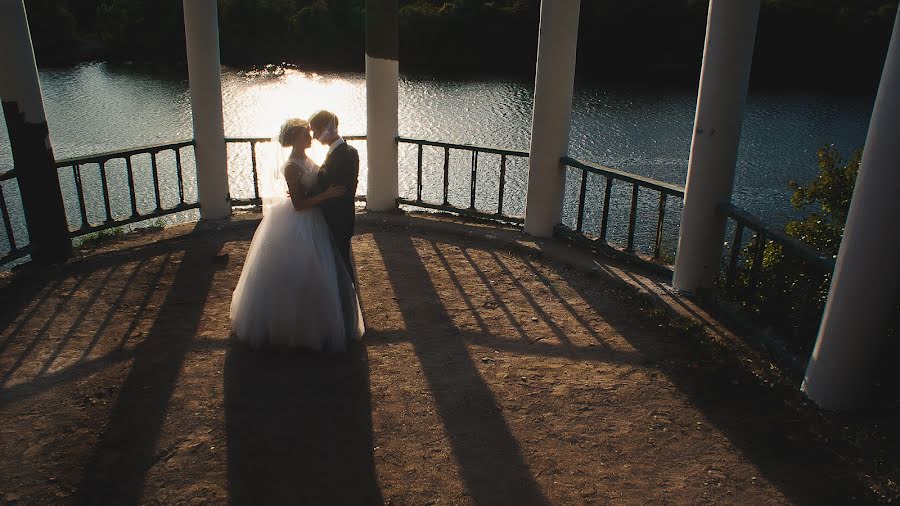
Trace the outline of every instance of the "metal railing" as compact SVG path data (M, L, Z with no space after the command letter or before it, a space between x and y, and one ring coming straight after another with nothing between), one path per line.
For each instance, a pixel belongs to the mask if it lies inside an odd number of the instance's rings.
M259 162L257 150L257 144L273 142L273 139L269 137L228 137L226 140L226 149L245 144L249 145L250 151L250 161L252 185L252 195L248 197L231 198L231 202L232 206L258 206L262 204L259 188ZM366 139L366 135L347 135L341 137L346 141L357 141Z
M73 237L199 208L199 202L185 197L185 175L182 163L183 151L194 146L193 140L148 146L56 161L61 179L70 176L72 195L67 195L67 214L74 227L69 233ZM447 212L518 225L524 222L523 217L509 213L507 168L510 160L525 161L530 154L525 151L397 137L398 144L412 146L415 151L415 196L398 198L398 204ZM636 231L639 220L647 220L651 213L656 222L644 223L654 229L652 241L641 246L656 260L660 260L666 230L667 204L679 205L685 195L683 187L611 168L562 156L561 166L580 172L576 203L570 201L575 210L573 227L557 226L558 236L606 246L611 223L617 217L611 211L614 190L630 192L626 213L620 213L618 226L627 231L621 250L636 257ZM753 216L727 203L719 210L735 223L735 238L725 256L722 285L729 290L734 288L742 270L745 287L752 287L757 281L765 242L777 243L785 252L802 259L816 267L823 276L830 275L835 263L831 257L824 257L810 247L780 232L769 229ZM272 142L270 137L230 137L225 139L228 150L244 144L249 147L249 163L252 193L245 197L232 199L232 206L260 205L258 144ZM0 265L29 254L29 246L18 244L10 217L8 195L2 183L16 178L15 170L0 174L0 217L10 248L0 259ZM124 161L124 177L127 181L127 215L116 217L111 204L108 163L119 159ZM158 156L170 150L174 155L175 177L168 177L177 188L177 200L174 206L163 206ZM596 234L585 232L590 220L587 201L588 181L597 177L593 186L603 197L592 204L599 215L599 223L591 222ZM85 170L90 170L99 192L91 192L93 207L100 210L100 222L92 222L89 216L84 180ZM135 156L149 156L149 174L140 188L136 181L133 160ZM426 181L424 153L426 149L437 150L443 160L430 170L439 179ZM468 159L467 176L451 177L451 155L463 152ZM740 262L742 238L746 230L753 231L755 248L749 261ZM650 191L656 211L640 213L638 206L638 196L644 197ZM150 210L140 210L138 195L152 199ZM487 168L494 170L486 181L479 182L479 173ZM366 140L364 135L343 136L348 141ZM430 200L422 193L427 186L437 198ZM484 161L491 154L492 166Z
M735 222L734 234L725 257L727 261L727 266L724 271L724 284L727 289L735 288L745 229L753 234L750 247L752 251L747 274L748 285L753 288L757 285L762 262L767 242L779 246L783 254L795 257L807 263L818 274L822 276L829 276L833 273L835 266L835 257L824 255L811 246L765 225L756 217L729 203L719 205L717 210L720 214Z
M684 196L684 187L663 182L612 168L577 160L570 157L562 157L561 162L564 166L581 171L578 193L578 201L574 229L561 224L557 228L557 235L582 242L587 241L607 246L607 237L610 226L610 207L613 195L614 185L630 185L630 196L626 240L623 248L626 253L635 254L635 239L638 216L638 198L641 190L650 191L658 194L655 231L652 247L652 257L655 261L661 258L665 229L667 197L675 197L680 203ZM588 191L588 179L591 175L604 178L603 185L602 209L599 222L599 235L595 238L589 237L585 232L586 199Z
M523 217L509 214L507 169L511 160L527 160L529 152L484 146L398 137L397 144L412 146L415 151L415 180L414 195L398 198L398 204L412 207L449 212L460 215L519 225L524 223ZM682 187L611 168L564 157L560 163L582 171L577 223L574 231L562 226L558 230L561 236L585 238L584 231L586 182L589 174L596 174L605 177L605 192L599 240L605 243L611 215L610 210L611 194L615 184L631 184L632 196L628 221L628 231L625 251L633 254L635 249L635 230L638 219L637 198L639 190L648 190L658 194L658 202L655 240L652 249L654 259L659 259L665 230L667 197L677 197L679 203L685 193ZM252 195L247 198L236 198L232 200L233 205L259 205L257 144L272 141L263 137L226 138L229 148L241 144L249 144L251 175L254 182ZM440 157L436 167L432 167L435 180L429 181L425 173L426 163L425 152L428 148L437 150ZM461 153L466 156L465 174L451 175L451 158ZM479 182L479 172L492 168L496 176L491 183ZM423 195L423 189L438 188L436 199L430 200ZM346 140L364 140L366 136L344 136ZM493 166L489 167L485 161L486 155L493 155ZM489 201L491 209L484 209L484 204ZM357 200L365 200L365 196L358 196Z
M182 164L182 150L195 145L194 141L183 141L173 143L144 146L122 151L108 152L88 156L58 160L56 166L62 176L70 169L74 183L77 212L74 221L70 215L68 221L78 223L77 228L70 230L70 236L74 237L157 218L166 215L199 208L199 202L189 202L185 200L184 174ZM123 217L116 217L112 211L109 178L107 167L110 161L118 159L124 160L127 180L129 214ZM178 201L173 207L163 207L161 195L161 183L158 161L159 153L171 150L174 154L175 178L177 187ZM86 166L95 166L100 184L100 192L103 203L103 220L99 223L91 223L88 214L84 181ZM152 194L154 207L148 212L141 212L137 201L139 193L145 195L136 184L134 165L134 158L139 155L150 155L150 175L149 188L141 188ZM67 216L70 211L67 205Z
M231 201L232 206L242 206L261 205L261 200L259 190L258 168L257 149L257 144L271 142L272 138L260 137L242 137L238 138L226 138L226 150L230 145L249 144L250 148L251 168L251 174L253 185L253 193L251 197L247 198L233 198Z
M781 329L783 333L792 339L796 349L809 351L820 323L836 262L833 256L823 254L811 246L766 225L756 217L729 203L719 205L717 211L726 218L728 228L733 227L733 235L725 245L718 285L720 295L739 303L742 307Z
M523 217L506 214L504 199L506 194L508 161L512 158L528 158L529 152L474 145L459 144L398 137L398 144L407 144L416 146L416 173L415 198L398 198L398 204L428 209L450 212L461 215L521 225L524 221ZM476 203L480 197L487 197L484 193L486 187L478 185L479 159L480 154L499 155L496 210L492 212L477 209ZM423 154L426 147L440 148L443 152L442 176L440 182L442 190L442 200L438 202L430 202L423 199L423 190L425 183L423 176L424 163ZM452 151L461 151L467 153L470 158L468 188L451 188L450 168ZM467 195L468 206L464 207L451 204L450 199L452 193Z
M6 198L3 182L8 181L15 181L16 177L15 168L0 174L0 219L3 225L9 250L0 257L0 265L4 265L29 254L30 250L29 245L19 245L16 240L10 217L9 208Z

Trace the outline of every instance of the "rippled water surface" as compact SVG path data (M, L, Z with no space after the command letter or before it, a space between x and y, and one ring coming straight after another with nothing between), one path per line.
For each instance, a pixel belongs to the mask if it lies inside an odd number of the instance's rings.
M70 68L41 70L41 77L55 157L66 158L192 138L190 98L186 75L95 63ZM830 142L846 153L863 144L874 97L850 98L804 94L751 94L747 102L733 201L769 222L783 222L794 213L788 202L788 180L807 180L816 173L816 149ZM569 153L575 157L677 184L685 182L696 96L692 93L632 91L577 84L574 98ZM455 81L405 76L400 79L400 136L525 150L529 148L533 82L508 80ZM365 79L363 74L309 73L293 70L279 76L266 76L226 68L223 72L225 131L228 136L272 136L285 117L307 117L317 109L330 109L339 115L344 134L365 134ZM523 162L510 161L505 206L510 213L523 211L526 168ZM425 150L425 196L437 201L441 194L443 153L437 149ZM252 191L246 154L237 147L230 152L232 193L237 197ZM415 196L415 149L411 146L401 146L401 195ZM498 160L487 157L479 161L478 185L496 186ZM466 153L453 154L450 178L468 177L470 159ZM0 129L0 172L12 166L8 139L5 129ZM475 206L486 209L497 204L495 192L485 191ZM451 193L451 201L468 204L468 183ZM21 210L12 209L17 236L22 232ZM365 194L365 169L363 165L359 193ZM61 177L64 193L72 189L64 173ZM317 145L313 157L322 160L325 150ZM119 204L127 208L126 195L114 198ZM567 204L567 220L572 220L573 202ZM647 200L640 208L652 209L653 203ZM364 142L358 143L365 164ZM147 194L137 200L153 200ZM118 183L111 181L113 194ZM595 181L588 188L596 192Z

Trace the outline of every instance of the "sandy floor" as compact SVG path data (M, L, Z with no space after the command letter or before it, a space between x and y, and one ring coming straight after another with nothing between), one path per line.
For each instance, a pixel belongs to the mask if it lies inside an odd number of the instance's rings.
M855 461L829 440L815 411L797 400L791 388L774 385L761 364L718 342L703 322L672 315L665 303L632 287L655 279L602 261L589 271L478 227L463 233L419 219L362 219L353 243L368 333L362 345L343 355L248 350L229 341L228 307L257 220L247 219L185 235L186 227L120 240L55 269L23 272L4 281L0 311L0 500L12 502L147 503L441 504L718 503L841 503L879 499L866 464Z

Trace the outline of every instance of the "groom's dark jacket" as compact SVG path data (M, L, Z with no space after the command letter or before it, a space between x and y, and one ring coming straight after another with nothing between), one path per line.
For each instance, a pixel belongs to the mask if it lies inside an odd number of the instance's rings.
M319 205L325 220L332 233L338 250L351 276L353 275L350 251L350 242L354 231L355 213L355 196L358 182L359 164L358 151L345 141L333 150L320 168L319 188L322 192L331 185L346 187L346 193L339 197L328 200Z

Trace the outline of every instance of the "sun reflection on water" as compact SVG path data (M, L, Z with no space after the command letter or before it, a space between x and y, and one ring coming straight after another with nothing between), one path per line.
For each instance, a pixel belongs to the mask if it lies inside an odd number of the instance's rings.
M60 159L186 140L193 138L189 84L185 69L163 70L139 66L92 62L65 68L40 69L40 77L55 158ZM822 97L810 94L753 94L748 98L735 183L735 203L774 224L790 215L788 179L804 180L816 174L815 150L824 143L835 143L844 153L863 144L873 99ZM575 83L569 153L576 158L597 162L671 183L684 184L697 95L693 92L674 92L613 90L586 83ZM533 80L454 79L401 74L399 85L398 129L401 136L447 142L489 145L520 150L529 150ZM345 135L366 133L365 75L361 73L318 73L289 68L277 75L223 67L222 74L225 132L228 137L273 136L287 117L307 118L317 109L330 109L340 117L340 131ZM228 143L230 192L235 200L254 197L250 143ZM504 212L520 216L524 210L528 159L509 159L506 166ZM126 164L120 159L106 164L112 212L118 220L131 214ZM424 149L422 197L430 202L442 202L444 153L439 147ZM456 205L468 206L471 156L455 150L449 158L450 185L448 199ZM485 155L479 158L477 207L491 211L497 202L499 157ZM106 219L98 164L81 166L90 224L102 223ZM417 193L417 150L413 144L400 143L398 165L399 195L414 199ZM137 207L143 212L155 209L150 155L133 158ZM7 179L2 185L14 234L21 245L28 242L16 181ZM174 155L169 151L158 157L163 206L179 201ZM60 180L71 227L82 225L72 168L60 171ZM185 200L196 201L196 175L192 149L182 152ZM258 171L276 168L273 143L257 144ZM366 141L351 141L360 153L359 195L365 195L367 176ZM13 167L6 129L0 126L0 173ZM577 179L567 189L566 221L571 222L576 203ZM593 214L603 193L589 181L588 205ZM630 191L623 186L620 200L614 188L612 210L630 198ZM310 155L321 164L328 149L314 143ZM4 227L0 226L0 256L6 245ZM655 204L638 201L651 215L656 212ZM625 233L626 226L608 232L614 239ZM590 232L600 221L592 219L587 226Z
M335 74L327 77L311 72L305 72L295 69L286 69L282 75L272 75L248 72L225 72L223 76L223 96L226 134L232 136L275 135L281 125L286 119L295 117L308 119L311 114L320 109L327 109L337 114L340 120L339 130L345 134L364 134L366 130L365 80L359 76ZM315 141L308 154L318 163L323 163L328 148Z

